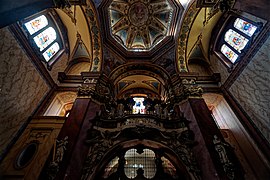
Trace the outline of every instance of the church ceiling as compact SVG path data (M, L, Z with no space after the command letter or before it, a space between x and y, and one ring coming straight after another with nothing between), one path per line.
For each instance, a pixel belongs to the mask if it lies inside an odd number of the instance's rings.
M104 59L103 66L104 66L103 71L108 77L112 71L119 66L124 64L125 62L125 60L118 56L110 52L109 47L108 49L105 45L103 48Z
M115 40L122 45L125 49L130 50L139 51L148 50L152 48L168 35L171 23L173 13L173 9L170 4L167 0L113 0L108 9L109 13L110 25L110 32Z
M163 53L163 51L158 51L162 48L170 48L174 43L174 37L178 27L179 19L181 18L180 14L183 13L183 8L180 3L173 0L110 0L106 1L104 0L97 9L100 15L100 21L103 25L102 33L104 34L104 45L112 49L113 52L118 54L128 60L139 59L143 58L146 60L150 60L154 57Z
M127 91L131 89L147 89L157 94L159 94L161 89L161 83L156 79L152 77L144 75L132 75L127 77L126 77L119 81L118 84L118 93L120 94L125 91Z
M92 45L90 41L90 34L89 29L87 24L87 20L85 19L85 15L82 9L78 6L71 6L71 7L68 12L68 13L60 9L56 9L57 14L58 14L62 21L65 26L68 27L68 41L70 50L70 54L72 54L72 53L76 47L76 45L78 38L77 39L78 34L79 34L88 52L91 52Z
M176 74L176 68L175 57L176 57L175 53L175 49L173 48L172 48L167 52L163 54L165 55L163 55L155 61L155 65L156 64L160 66L166 70L169 74L171 77Z
M177 71L184 72L188 72L188 59L192 58L201 59L196 56L206 55L203 60L207 59L208 51L208 46L212 28L215 24L218 18L213 18L206 24L204 24L208 12L196 7L196 1L188 1L183 5L184 0L177 1L173 0L97 0L93 2L87 1L87 6L79 7L72 7L73 16L67 16L59 10L59 14L64 23L68 28L68 34L70 49L70 59L84 59L88 53L90 62L82 61L73 64L66 72L70 75L79 75L83 72L92 71L101 71L114 82L115 85L126 77L136 77L133 75L149 75L159 80L162 84L175 75ZM127 83L130 88L149 88L146 83L141 82L139 83ZM198 37L201 37L200 42L201 42L200 51L195 51ZM81 36L82 48L76 45L77 35ZM160 74L165 77L155 77Z
M144 75L132 75L125 78L118 82L118 93L121 92L126 91L130 89L148 89L155 93L159 94L160 90L161 83L156 79L152 77Z

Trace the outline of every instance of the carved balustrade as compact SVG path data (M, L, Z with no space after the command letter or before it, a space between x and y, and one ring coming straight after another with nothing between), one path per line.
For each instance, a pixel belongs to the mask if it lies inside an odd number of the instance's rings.
M110 129L114 129L121 130L129 128L134 128L139 126L143 126L148 128L152 128L162 130L173 130L178 129L187 130L187 126L188 122L184 117L174 120L164 119L157 118L156 116L147 114L131 114L125 116L121 118L109 119L97 119L95 122L95 126L98 128Z

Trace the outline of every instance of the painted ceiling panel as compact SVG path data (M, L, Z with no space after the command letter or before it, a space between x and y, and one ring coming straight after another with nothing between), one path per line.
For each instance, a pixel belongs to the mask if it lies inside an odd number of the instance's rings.
M140 49L141 50L150 50L154 47L163 39L168 35L168 30L170 27L170 23L172 19L173 9L168 1L154 0L113 0L108 9L109 13L110 27L110 32L113 38L127 50L131 51Z
M148 89L154 92L156 92L158 93L160 89L160 82L156 79L152 77L144 75L133 75L125 78L118 82L118 89L119 93L121 90L122 92L130 89L137 89L139 88L144 89Z
M68 14L62 10L60 9L56 9L56 11L60 17L63 23L67 28L68 26L68 37L70 49L70 52L73 52L75 47L76 47L77 38L77 34L78 32L81 36L81 40L82 39L88 52L92 52L91 51L90 34L87 23L85 17L85 16L82 10L79 6L71 6L70 14ZM75 22L72 22L72 20L71 15L76 20L76 24ZM90 53L90 57L92 56Z

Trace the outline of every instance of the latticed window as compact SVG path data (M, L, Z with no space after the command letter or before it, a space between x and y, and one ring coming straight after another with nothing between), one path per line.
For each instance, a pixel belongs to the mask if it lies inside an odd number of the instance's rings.
M125 168L124 168L126 176L131 179L135 178L137 176L137 172L140 167L142 169L144 173L144 177L148 178L152 178L155 176L156 170L155 158L155 154L152 150L148 149L144 149L142 153L138 153L136 149L131 149L126 152L125 157L126 162L125 164Z
M124 180L131 179L150 179L148 180L155 179L153 180L162 179L179 179L179 175L175 167L170 160L163 156L158 155L156 151L147 148L141 149L142 148L137 149L133 148L127 150L118 157L113 158L106 166L103 172L101 179L126 179ZM161 158L156 157L158 156Z

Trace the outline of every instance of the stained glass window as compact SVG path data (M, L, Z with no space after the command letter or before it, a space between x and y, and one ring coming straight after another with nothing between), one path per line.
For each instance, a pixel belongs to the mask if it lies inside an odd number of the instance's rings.
M257 29L257 26L254 25L250 23L239 18L237 18L234 23L234 27L240 31L244 33L250 37L254 34Z
M43 56L47 62L58 52L60 48L58 43L56 42L46 50L43 54Z
M256 24L242 19L238 17L232 19L230 23L227 24L228 27L225 29L225 33L223 37L221 37L218 47L221 54L222 54L229 60L233 63L237 62L243 54L242 50L247 49L247 44L250 44L253 39L252 37L255 36L255 32L260 29L261 25L257 25L257 24L261 24L260 22L256 23ZM227 64L232 67L228 62L227 60L225 64Z
M221 48L221 52L233 63L237 60L238 56L234 51L230 49L227 45L223 44Z
M45 14L40 15L40 14L31 18L27 18L27 20L23 20L21 24L21 28L28 33L25 33L26 36L30 43L30 45L33 45L33 49L37 57L38 58L47 64L47 68L50 70L52 66L60 56L60 54L64 53L64 47L63 38L59 33L63 30L61 26L58 26L59 22L61 22L55 14L50 11L46 11L48 12ZM54 22L58 22L57 24Z
M48 21L46 17L43 15L40 16L24 24L30 34L31 35L40 30L48 25Z
M56 39L56 33L54 29L55 28L50 27L48 28L36 36L35 35L34 40L36 44L40 49L41 52L44 49Z
M240 53L241 53L241 50L244 49L249 40L243 36L231 29L229 29L226 33L224 39L224 40L236 50Z
M135 105L133 107L133 114L145 114L145 106L143 105L144 99L145 98L135 97L132 99L135 101Z

